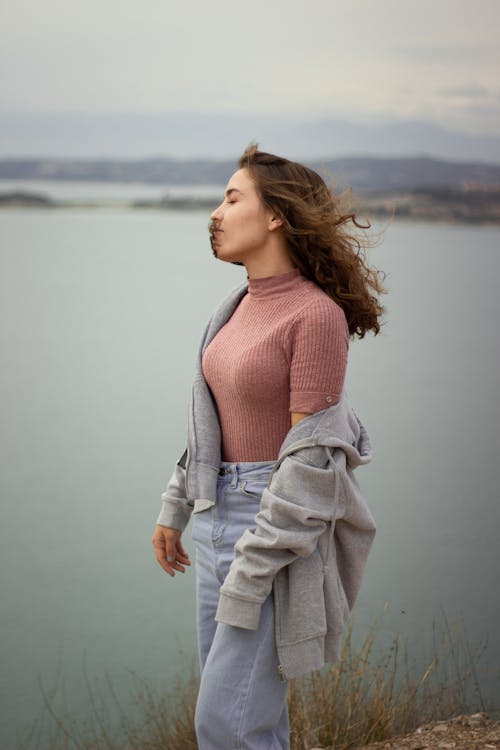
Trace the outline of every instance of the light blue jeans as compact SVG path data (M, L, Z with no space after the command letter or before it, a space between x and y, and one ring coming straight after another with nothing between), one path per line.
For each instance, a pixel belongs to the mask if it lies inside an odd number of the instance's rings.
M197 627L201 677L195 715L196 734L200 750L289 750L289 722L287 706L287 683L280 680L275 640L273 593L263 603L258 630L250 630L214 621L220 591L234 556L234 545L247 528L255 528L255 516L259 509L260 498L273 466L273 462L222 463L218 479L216 505L192 515L192 535L196 551Z

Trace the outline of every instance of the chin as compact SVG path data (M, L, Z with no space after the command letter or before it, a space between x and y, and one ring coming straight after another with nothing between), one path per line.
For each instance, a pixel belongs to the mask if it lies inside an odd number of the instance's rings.
M237 256L231 256L231 254L224 254L224 252L221 248L216 245L212 244L212 252L215 258L221 261L241 266L245 265L242 261L237 259Z

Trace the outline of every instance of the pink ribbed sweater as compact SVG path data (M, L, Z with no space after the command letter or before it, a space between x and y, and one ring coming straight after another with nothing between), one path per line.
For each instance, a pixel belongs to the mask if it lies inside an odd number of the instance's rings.
M203 373L216 401L222 432L222 460L231 462L270 461L276 460L281 445L291 426L290 412L314 413L338 402L343 385L347 363L349 336L345 316L341 308L315 284L301 275L298 268L284 274L249 280L248 292L242 299L230 319L220 330L204 352L202 363Z

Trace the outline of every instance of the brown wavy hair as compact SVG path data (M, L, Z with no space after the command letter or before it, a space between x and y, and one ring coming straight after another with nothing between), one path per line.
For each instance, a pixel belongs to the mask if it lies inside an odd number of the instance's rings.
M354 210L344 206L348 190L338 197L317 173L304 165L258 150L258 144L253 143L245 150L238 163L239 167L248 170L264 205L282 218L284 233L291 259L303 275L318 285L343 309L347 322L350 336L362 338L370 330L376 335L380 332L380 319L385 310L378 299L379 295L387 291L382 284L385 274L367 264L366 249L375 243L365 232L371 225L359 223Z

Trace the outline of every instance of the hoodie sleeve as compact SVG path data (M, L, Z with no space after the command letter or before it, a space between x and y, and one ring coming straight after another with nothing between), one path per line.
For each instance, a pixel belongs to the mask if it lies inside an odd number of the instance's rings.
M185 467L186 463L187 449L177 463L165 491L161 494L162 504L160 513L155 524L178 529L183 531L189 521L193 507L186 497L185 478L186 472Z
M271 591L274 578L281 568L291 563L296 558L309 556L315 549L319 538L336 513L332 499L334 493L333 482L337 481L335 464L328 449L320 446L313 448L304 448L286 457L271 478L269 486L264 490L261 500L260 509L255 518L256 529L247 529L235 545L235 556L222 587L215 620L251 630L258 628L262 604Z

